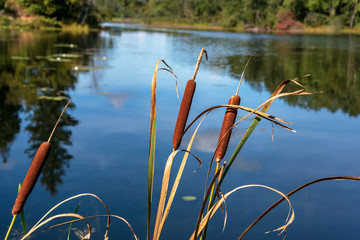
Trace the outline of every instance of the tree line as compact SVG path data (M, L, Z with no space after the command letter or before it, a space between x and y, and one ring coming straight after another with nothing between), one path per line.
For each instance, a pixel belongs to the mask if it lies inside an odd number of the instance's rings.
M30 14L38 15L58 21L67 23L94 24L113 18L126 18L153 19L192 24L200 24L213 25L232 28L247 26L260 26L264 28L286 30L308 27L331 26L338 28L360 26L360 0L116 0L49 0L45 1L35 0L0 0L0 17L4 12L16 16Z
M328 25L332 25L336 27L352 27L360 24L360 18L359 14L360 6L360 0L122 0L118 1L104 0L97 0L96 4L101 10L103 17L138 18L152 18L165 19L187 23L195 23L217 25L225 27L232 27L253 25L266 27L272 29L288 29L306 26L314 27Z

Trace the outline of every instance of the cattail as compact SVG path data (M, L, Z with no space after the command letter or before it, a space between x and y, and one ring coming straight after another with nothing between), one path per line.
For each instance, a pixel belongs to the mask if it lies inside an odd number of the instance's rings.
M173 139L172 143L175 151L180 145L182 138L183 133L185 128L191 105L196 86L196 84L195 80L204 52L207 60L207 53L204 48L202 48L198 58L194 73L192 78L188 81L184 91L183 99L182 99L179 111L177 120L174 131Z
M231 135L233 125L234 125L237 114L237 108L229 107L227 107L224 118L219 137L218 143L218 147L215 154L215 161L218 163L222 160L226 153L226 152ZM245 66L240 79L237 89L236 94L230 98L228 105L240 105L241 97L238 95L239 91L245 71L250 60L255 53L253 53L249 58Z
M51 144L47 142L43 142L40 146L32 162L28 171L22 184L22 186L19 192L14 205L12 209L12 213L13 215L17 215L22 211L24 206L27 199L34 187L38 178L47 159L49 155L51 148Z
M34 158L23 181L22 186L18 194L14 205L12 209L12 214L15 216L19 214L23 209L27 199L32 191L43 168L51 150L51 146L50 141L58 124L60 121L63 114L70 103L72 99L70 99L62 111L53 129L47 142L43 142L36 153Z
M231 129L234 124L237 114L237 108L227 107L222 125L219 137L218 143L218 147L216 151L215 157L215 161L218 162L222 160L226 152L231 135ZM240 105L240 101L241 99L239 95L235 95L230 98L228 105Z
M185 128L190 109L192 102L193 97L196 87L196 82L193 80L189 80L186 85L182 101L180 107L178 116L177 121L175 127L173 138L173 142L172 142L174 150L178 148L181 142L182 135Z

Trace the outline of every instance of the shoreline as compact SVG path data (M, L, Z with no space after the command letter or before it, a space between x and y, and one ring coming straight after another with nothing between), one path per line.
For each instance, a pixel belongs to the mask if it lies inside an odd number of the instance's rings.
M342 29L337 29L332 26L306 27L304 29L288 30L274 30L261 26L242 26L230 28L216 25L194 24L185 23L177 22L173 22L161 20L129 18L114 18L105 22L114 23L137 24L141 24L146 26L153 27L171 29L197 30L202 31L213 31L245 33L253 33L280 34L316 34L323 35L346 34L360 34L360 26L350 29L345 27Z

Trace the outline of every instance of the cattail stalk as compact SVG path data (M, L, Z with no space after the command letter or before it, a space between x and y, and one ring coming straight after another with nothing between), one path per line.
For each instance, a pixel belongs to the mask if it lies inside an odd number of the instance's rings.
M32 191L35 185L43 167L49 155L51 148L51 144L47 142L43 142L40 146L30 166L28 171L22 184L22 186L19 192L14 205L12 209L12 213L13 215L17 215L22 211L26 201L28 197Z
M51 150L51 146L50 141L58 124L60 121L63 114L70 103L72 99L70 99L62 111L53 129L47 142L43 142L36 153L34 158L29 168L16 199L15 203L12 210L12 215L18 215L22 211L28 197L32 191L43 168Z
M233 125L234 125L237 114L237 108L227 107L224 118L219 137L218 144L215 155L215 162L220 162L223 158L225 156L228 145L231 135ZM228 103L228 105L240 105L241 98L240 97L238 93L244 76L244 74L250 60L255 53L253 53L249 58L245 66L240 79L235 95L231 97Z
M182 99L178 115L177 121L175 126L172 144L173 144L173 149L175 150L180 146L182 138L188 117L191 106L194 93L196 88L196 84L195 79L202 59L204 54L205 54L207 60L207 54L206 49L202 48L198 58L197 62L192 79L188 81L184 91L183 99Z
M218 145L215 155L215 160L217 163L221 161L225 155L231 135L231 131L233 126L234 125L237 114L237 108L229 107L227 107L219 136ZM240 101L241 99L239 95L235 95L230 98L228 105L240 105Z
M25 205L26 201L33 189L41 172L43 167L45 164L51 150L51 146L50 142L56 128L60 121L63 114L67 108L70 103L72 99L70 99L65 106L60 115L53 129L47 142L43 142L38 149L32 162L25 177L12 209L12 213L13 217L11 224L6 235L5 240L7 240L8 237L12 228L17 215L22 211Z
M217 148L215 154L215 159L216 165L215 174L218 170L220 165L220 161L222 160L226 153L230 138L232 129L237 115L237 108L231 107L227 107L222 125L219 136ZM244 76L245 71L252 57L256 53L253 53L249 58L245 66L240 79L235 95L230 98L228 105L240 105L241 98L238 93ZM208 211L212 205L212 197L214 193L215 184L213 184L211 188L210 199L208 203ZM206 237L206 229L204 233Z

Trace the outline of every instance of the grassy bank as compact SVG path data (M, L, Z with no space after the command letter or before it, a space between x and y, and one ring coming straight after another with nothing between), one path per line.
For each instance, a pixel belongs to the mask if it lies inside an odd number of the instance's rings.
M0 27L4 29L27 30L58 30L76 33L87 33L91 31L96 31L99 29L96 27L91 27L86 24L76 24L78 23L65 24L61 22L54 19L48 18L41 16L30 16L15 18L11 16L4 15L0 17Z
M283 30L271 29L261 26L239 25L235 27L225 27L218 25L213 24L197 23L193 23L185 20L183 21L180 20L174 21L170 19L152 18L113 18L108 22L118 23L141 24L147 25L153 27L182 29L195 30L218 31L239 32L262 33L277 33L300 34L360 34L360 27L347 28L341 28L337 26L326 26L310 27L306 26L302 29Z

